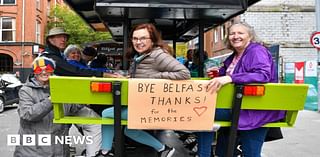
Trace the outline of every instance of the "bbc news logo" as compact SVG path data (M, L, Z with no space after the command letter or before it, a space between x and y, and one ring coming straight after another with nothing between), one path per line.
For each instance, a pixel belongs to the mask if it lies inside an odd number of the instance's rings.
M93 144L93 137L91 136L52 136L49 134L37 134L39 135L31 134L25 134L20 136L19 134L10 134L12 135L7 135L7 145L10 146L15 146L19 145L28 146L50 146L53 144L70 144L68 145L75 144Z

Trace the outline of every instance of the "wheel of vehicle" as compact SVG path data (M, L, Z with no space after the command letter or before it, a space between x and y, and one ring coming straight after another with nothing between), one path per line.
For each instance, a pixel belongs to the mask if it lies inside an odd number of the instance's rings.
M0 113L3 112L4 108L4 101L2 97L0 97Z

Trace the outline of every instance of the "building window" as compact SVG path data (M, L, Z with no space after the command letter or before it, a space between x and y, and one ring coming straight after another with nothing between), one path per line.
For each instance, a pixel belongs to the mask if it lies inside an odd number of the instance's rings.
M15 23L15 19L14 18L6 17L0 17L0 41L15 41L16 27Z
M10 5L15 4L15 0L0 0L0 4L3 5Z
M221 40L224 40L225 38L225 27L226 26L222 25L220 27L220 32Z
M40 0L36 0L36 9L40 10Z
M51 3L49 2L47 6L47 10L46 8L47 12L47 16L50 16L51 8Z
M218 33L216 29L214 29L214 43L217 43L219 38L218 37Z
M36 21L36 38L35 42L38 43L40 43L41 37L41 23L38 21Z

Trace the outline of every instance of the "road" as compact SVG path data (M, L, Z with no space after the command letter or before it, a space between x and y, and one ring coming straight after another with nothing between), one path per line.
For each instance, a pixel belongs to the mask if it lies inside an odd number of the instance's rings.
M12 157L15 147L13 146L8 146L7 143L7 135L12 134L16 134L18 133L19 125L19 120L18 116L17 109L16 107L12 107L8 108L5 108L5 111L2 113L0 113L0 127L1 125L0 134L0 147L1 157ZM75 129L73 126L70 133L74 135L79 135L75 130ZM83 150L84 147L80 146L77 146L79 153L77 154L80 154L80 150Z
M0 113L0 127L1 125L0 134L0 148L1 156L4 157L12 157L15 147L13 146L7 146L7 135L10 134L17 134L19 125L19 121L17 111L15 107L13 108L5 108L5 111L2 113Z
M320 157L320 148L319 150L320 143L320 113L313 111L308 111L304 110L299 113L296 123L295 127L291 128L283 128L284 139L272 142L265 143L262 156L265 157L299 157L303 156L308 157ZM0 127L1 125L0 134L0 148L1 156L6 157L12 157L14 146L7 146L7 134L15 134L18 132L18 128L19 122L17 113L15 108L7 108L4 112L0 114Z
M305 110L300 112L299 112L296 124L293 128L286 128L282 129L284 135L284 139L272 142L265 142L263 150L263 157L319 157L320 155L320 113L313 111L309 111Z

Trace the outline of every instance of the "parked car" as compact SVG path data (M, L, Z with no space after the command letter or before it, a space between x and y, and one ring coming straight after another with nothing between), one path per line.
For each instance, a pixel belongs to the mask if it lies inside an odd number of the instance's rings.
M19 102L19 98L18 93L19 90L22 86L22 84L15 74L0 74L0 113L3 112L4 108L7 106L12 105Z
M305 104L304 109L308 110L317 111L318 109L318 93L314 85L310 84L309 85L309 90L308 88L307 98Z

